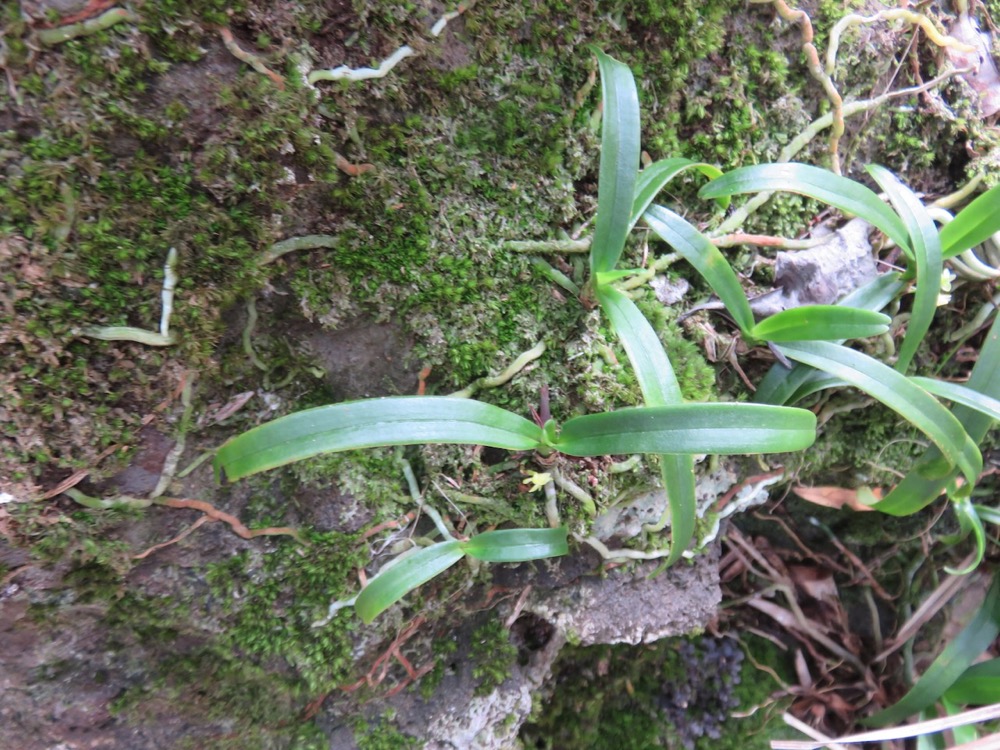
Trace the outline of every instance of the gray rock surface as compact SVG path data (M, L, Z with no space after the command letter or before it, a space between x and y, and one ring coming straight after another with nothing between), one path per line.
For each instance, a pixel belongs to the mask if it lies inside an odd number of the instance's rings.
M680 563L659 576L649 577L660 561L648 562L633 568L626 566L607 571L603 576L585 576L573 587L540 593L533 597L527 609L540 618L553 624L568 640L581 645L628 643L632 644L649 643L665 637L687 634L703 627L714 614L721 597L718 581L717 550L713 548L698 556L690 563Z

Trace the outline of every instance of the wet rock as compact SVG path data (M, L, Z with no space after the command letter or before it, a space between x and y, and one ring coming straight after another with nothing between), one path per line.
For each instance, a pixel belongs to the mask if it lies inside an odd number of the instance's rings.
M403 334L398 326L392 323L378 324L365 319L342 324L335 332L314 325L304 325L294 333L326 372L327 383L338 401L377 396L413 393L416 385L416 374L408 369L406 361L413 344Z
M159 482L167 455L175 445L175 441L149 425L139 432L140 445L129 466L99 486L99 492L103 495L123 494L133 496L145 496L152 492Z

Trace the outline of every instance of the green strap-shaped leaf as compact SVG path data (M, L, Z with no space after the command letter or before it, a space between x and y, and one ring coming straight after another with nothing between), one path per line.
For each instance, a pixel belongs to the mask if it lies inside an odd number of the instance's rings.
M877 165L870 165L868 171L884 190L908 229L916 270L917 283L907 330L899 350L895 370L905 373L918 347L929 329L937 307L937 300L940 293L943 264L939 237L936 226L924 206L912 191L898 180L891 172Z
M951 465L958 466L970 482L974 483L982 467L982 457L976 445L969 437L957 419L932 396L895 370L866 355L843 346L826 342L798 342L776 345L787 357L819 369L843 380L871 396L895 411L929 437L940 449Z
M960 473L958 469L942 473L938 469L941 463L946 460L937 446L931 446L892 491L872 507L884 513L895 516L906 516L917 512L931 503L949 487Z
M597 286L605 287L610 285L615 281L642 273L646 270L639 268L625 268L604 272L599 272L593 276Z
M700 403L673 406L628 408L606 413L575 417L565 423L554 446L557 450L572 456L590 456L639 453L690 453L749 454L796 451L809 447L815 440L816 417L809 411L786 407L728 403Z
M633 76L628 67L599 50L595 50L601 75L603 110L597 213L590 257L592 274L613 270L621 255L628 232L640 157L640 125L638 96Z
M627 354L634 370L647 405L656 406L681 403L681 392L672 367L658 336L652 327L633 302L620 291L610 286L600 286L595 291L602 309L607 315Z
M703 235L682 217L662 206L653 205L642 216L651 230L696 268L723 303L744 335L751 331L754 325L754 317L739 279L721 252Z
M867 283L849 293L836 303L840 306L851 307L874 311L879 311L883 309L903 291L905 284L901 279L901 274L897 272L889 272L878 276Z
M913 375L910 380L929 392L936 396L962 405L988 417L995 421L1000 420L1000 400L993 398L961 384Z
M955 683L971 664L983 654L1000 633L1000 577L994 576L993 582L982 606L969 623L941 653L908 693L896 704L861 722L870 726L881 726L900 723L908 717L930 706Z
M719 168L710 164L679 157L672 157L655 162L639 172L629 227L630 231L634 227L642 215L665 186L683 171L690 169L696 169L711 180L717 178L723 174ZM723 208L727 207L729 202L728 198L720 199Z
M936 477L928 476L928 468L934 468L943 458L936 446L931 446L925 454L894 489L881 501L874 506L877 510L893 515L901 516L916 512L934 501L957 476L957 471ZM1000 401L1000 317L996 317L987 336L965 387ZM951 410L975 443L981 443L994 422L991 417L958 403Z
M981 737L980 730L981 726L979 722L971 721L972 717L967 714L967 707L963 705L956 705L942 696L939 702L947 717L956 717L964 713L964 718L970 722L954 727L950 730L951 738L951 743L945 743L945 738L940 732L929 736L925 735L917 738L917 750L946 750L949 744L952 748L965 748L971 750L975 747L972 743L982 739L978 744L980 748L987 747L995 737ZM920 719L934 718L934 706L920 713Z
M461 549L472 558L491 563L514 563L560 556L568 553L567 531L566 526L554 529L509 529L485 532L474 536L467 541L461 543Z
M980 195L968 205L950 222L942 228L940 235L943 257L948 258L953 257L980 244L1000 230L1000 184Z
M976 513L984 523L991 523L996 525L1000 525L1000 509L994 507L977 504L973 506Z
M597 286L598 300L625 348L640 385L647 406L664 406L683 403L683 398L671 364L655 331L633 302L617 289L607 286ZM678 560L690 542L695 530L697 509L695 491L694 460L692 454L662 454L661 459L661 473L667 494L671 537L671 550L665 565L671 565ZM664 528L667 519L662 519L655 527Z
M845 212L859 217L876 227L897 243L908 256L912 254L909 244L909 236L902 221L876 194L862 184L813 166L790 162L749 166L736 169L705 185L699 192L701 198L715 198L737 194L767 191L782 191L802 194L833 206Z
M782 311L768 317L756 324L752 330L752 339L775 342L807 340L845 340L880 335L889 329L890 318L881 313L855 308L833 305L809 305Z
M956 704L966 706L979 706L1000 703L1000 658L995 658L975 664L964 671L961 675L943 695L946 699Z
M319 454L362 448L416 444L476 444L512 450L531 450L541 445L541 429L531 421L492 405L463 398L410 396L352 401L300 411L256 427L228 441L218 450L214 462L217 479L231 481Z
M812 368L801 366L802 374L807 376L798 382L798 387L780 404L793 405L798 403L809 396L824 390L834 388L842 388L848 385L844 381ZM801 370L794 370L797 374ZM798 366L802 363L794 363ZM768 402L763 400L759 402Z
M693 454L675 454L660 454L661 470L661 477L667 496L667 506L668 518L663 517L656 523L645 528L650 529L662 528L669 520L671 539L670 552L662 567L668 567L679 561L694 535L697 521L696 478Z
M366 624L371 622L380 614L408 593L446 570L464 557L465 553L462 549L462 543L456 540L448 540L423 548L391 563L377 574L359 594L355 603L355 610Z
M754 402L782 405L795 403L808 394L842 381L832 379L805 365L797 362L791 370L776 362L758 385L758 389L754 396ZM838 302L838 306L852 307L874 311L880 311L901 292L904 286L899 273L892 272L879 276L867 284L853 291Z
M950 567L945 567L945 571L953 575L966 575L977 568L985 555L986 539L985 529L982 520L968 497L962 497L952 501L950 506L959 522L959 532L956 534L939 537L942 542L949 545L957 544L965 539L971 534L974 538L976 553L972 561L963 569L957 570Z

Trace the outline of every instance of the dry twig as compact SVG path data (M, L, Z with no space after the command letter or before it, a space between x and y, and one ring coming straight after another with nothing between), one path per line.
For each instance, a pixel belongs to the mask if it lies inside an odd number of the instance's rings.
M226 27L219 27L218 30L221 37L226 48L233 56L249 65L256 71L266 76L273 81L279 89L284 90L285 86L285 81L282 76L268 68L259 57L242 49L236 41L231 31Z

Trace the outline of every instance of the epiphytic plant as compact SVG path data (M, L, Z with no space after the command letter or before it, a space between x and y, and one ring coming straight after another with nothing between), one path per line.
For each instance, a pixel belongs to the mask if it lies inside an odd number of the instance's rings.
M638 104L633 78L627 67L598 52L604 86L605 117L602 138L598 216L591 256L595 292L632 358L647 406L569 418L562 426L550 418L539 424L492 405L463 398L423 396L374 399L342 403L294 413L253 429L226 442L214 457L218 479L231 481L319 454L364 448L421 444L472 444L548 455L555 452L578 457L644 453L661 454L672 524L672 544L668 564L676 561L689 543L695 524L693 455L708 453L763 453L802 450L815 440L815 416L798 408L740 403L684 404L669 362L652 328L629 299L611 285L626 236L657 192L676 172L693 165L715 175L719 170L681 160L662 163L638 175ZM466 556L488 561L508 561L535 559L565 553L566 530L516 530L485 533L466 541L450 538L414 553L408 560L385 566L358 597L356 607L367 621L411 590Z

